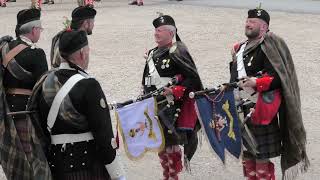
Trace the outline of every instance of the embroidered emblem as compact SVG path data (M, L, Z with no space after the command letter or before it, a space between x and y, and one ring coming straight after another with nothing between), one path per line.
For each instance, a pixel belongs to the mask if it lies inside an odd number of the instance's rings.
M104 110L106 107L106 103L104 99L102 97L100 100L100 105Z
M164 17L162 17L164 16L160 17L160 22L163 23L164 23Z
M258 17L261 16L261 10L259 10L258 9L257 14Z

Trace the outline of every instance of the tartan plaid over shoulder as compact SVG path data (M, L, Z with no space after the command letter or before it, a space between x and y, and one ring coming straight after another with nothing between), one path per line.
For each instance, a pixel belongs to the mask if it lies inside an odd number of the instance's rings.
M6 176L7 180L52 180L51 172L44 153L39 139L36 135L35 129L29 115L26 116L26 125L25 130L28 132L24 138L28 140L32 149L30 152L25 152L22 145L19 137L17 131L15 124L11 116L6 115L9 110L6 100L4 88L2 84L3 80L3 72L4 71L0 70L0 157L1 165Z

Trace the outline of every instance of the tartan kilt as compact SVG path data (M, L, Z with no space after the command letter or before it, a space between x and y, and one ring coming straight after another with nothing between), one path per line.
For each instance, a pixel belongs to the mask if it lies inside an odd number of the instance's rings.
M26 154L31 153L32 149L31 144L30 133L31 133L29 128L28 126L28 122L26 114L20 114L16 115L13 115L11 116L13 120L17 131L17 135L19 136L23 149ZM22 95L7 95L7 102L9 106L10 111L13 112L23 111L26 110L26 105L28 100L28 96Z
M169 147L175 145L183 145L188 143L187 135L186 131L180 131L176 128L174 129L177 131L178 135L171 133L169 129L158 115L160 123L163 130L163 132L165 140L165 147ZM165 107L166 105L166 103L159 103L157 109L158 107L158 111ZM176 127L173 118L171 123L175 125L173 126ZM168 115L168 116L171 121L170 115Z
M0 147L1 162L2 168L8 180L21 180L19 179L27 180L42 179L51 180L52 178L50 169L41 145L39 140L36 135L34 127L31 121L30 117L25 114L14 114L16 115L11 115L4 118L3 116L0 122L0 126L1 142ZM4 113L11 112L17 112L26 110L26 106L29 96L23 95L6 95L2 94L0 89L0 99L4 102L0 108ZM1 74L0 77L1 80Z
M105 167L98 163L97 163L93 165L91 169L77 171L69 172L56 172L52 171L53 177L54 180L111 180L109 176Z
M258 146L258 152L256 156L254 156L251 152L247 151L244 151L244 158L253 159L266 159L276 157L280 155L282 151L281 141L282 141L280 129L278 121L278 117L276 116L271 122L270 124L266 125L258 125L254 124L250 121L247 122L248 127L255 138Z

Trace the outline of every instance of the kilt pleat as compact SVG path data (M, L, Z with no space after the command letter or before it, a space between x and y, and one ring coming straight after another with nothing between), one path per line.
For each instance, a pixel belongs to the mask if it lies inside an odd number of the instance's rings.
M282 148L281 143L281 135L280 128L278 123L278 119L276 116L269 125L257 125L253 124L250 122L247 123L248 127L255 138L258 146L258 152L259 152L255 157L251 152L247 151L244 151L244 157L248 158L261 159L266 159L276 157L280 155L281 153Z
M99 163L95 163L93 167L89 169L71 172L53 172L54 178L56 180L108 180L110 179L108 174L107 171L104 166Z

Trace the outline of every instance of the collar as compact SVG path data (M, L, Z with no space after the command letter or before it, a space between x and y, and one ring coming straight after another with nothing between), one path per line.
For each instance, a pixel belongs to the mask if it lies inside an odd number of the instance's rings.
M32 47L30 48L33 49L37 48L35 43L34 43L28 38L22 35L18 36L20 37L20 39L28 45Z
M59 69L63 69L72 70L77 70L75 69L70 67L68 63L66 62L62 62L59 67Z
M84 72L76 70L75 68L70 67L69 63L65 62L63 62L59 65L58 69L61 70L61 69L72 70L76 71L80 74L86 77L89 77L88 73L84 71ZM78 66L78 67L82 69L82 68Z

